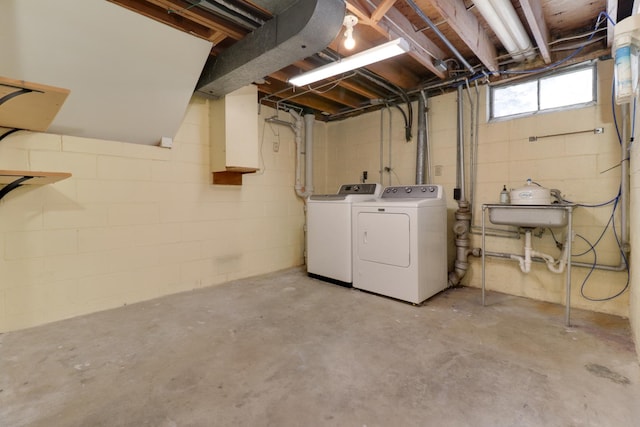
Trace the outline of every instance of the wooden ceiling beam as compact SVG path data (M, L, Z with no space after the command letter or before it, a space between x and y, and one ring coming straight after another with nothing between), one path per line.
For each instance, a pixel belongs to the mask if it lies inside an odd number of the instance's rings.
M551 57L549 45L549 41L550 37L540 0L520 0L520 4L532 32L541 56L546 64L551 64Z
M437 68L434 63L434 58L441 60L445 58L445 53L434 43L422 33L415 31L410 21L400 12L394 7L387 3L394 3L384 0L372 0L377 5L375 9L369 6L365 6L358 4L352 0L348 0L346 4L347 10L355 15L363 24L368 25L377 32L386 38L391 39L401 36L410 44L411 50L408 54L425 67L441 78L445 78L447 74L442 70ZM378 9L382 10L387 9L385 15L388 19L376 18L380 21L374 21L373 17Z
M378 23L391 8L395 4L396 0L383 0L377 7L373 13L371 13L371 22Z
M145 0L107 0L113 3L154 20L165 24L184 32L189 33L206 40L213 41L218 33L206 26L194 22L184 17L177 14L168 14L166 10Z
M339 84L346 89L351 91L357 94L370 99L379 97L379 94L372 91L362 86L352 82L348 80L342 80ZM306 61L296 61L293 65L299 68L304 71L308 71L313 69L318 67Z
M339 83L338 83L336 88L332 88L331 90L327 90L327 86L336 85L336 82L328 82L321 85L315 84L315 89L311 87L310 92L321 97L344 105L353 108L359 107L365 100L347 92L347 90L341 87ZM284 83L287 83L290 77L285 71L279 71L268 75L272 78ZM309 90L307 86L300 90Z
M463 0L427 0L447 21L449 25L460 37L463 41L474 53L483 64L491 71L497 71L498 67L497 56L495 47L491 42L488 36L474 14L467 10Z
M617 25L618 5L618 0L607 0L607 6L606 10L609 17L613 20L613 24L608 18L607 21L607 46L610 47L612 46L614 37L614 24L615 22Z
M271 98L278 98L284 102L288 101L309 107L319 111L334 114L341 110L340 104L336 104L316 95L304 92L296 93L295 88L289 86L288 90L283 90L285 85L261 85L259 90L267 94Z
M239 40L245 37L248 32L238 28L237 26L227 24L223 21L218 19L214 19L214 15L208 13L201 8L195 7L190 3L180 0L146 0L146 2L153 4L165 10L168 15L174 14L185 17L187 19L210 29L215 32L220 32L235 40Z

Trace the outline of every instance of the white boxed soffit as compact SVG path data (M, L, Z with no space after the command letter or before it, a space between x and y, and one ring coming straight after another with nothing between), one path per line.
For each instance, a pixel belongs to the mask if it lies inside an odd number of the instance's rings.
M187 34L103 0L2 0L0 15L0 51L4 53L0 66L0 76L71 89L70 95L48 130L53 133L153 145L158 145L162 137L174 137L181 123L201 71L211 49L211 43Z

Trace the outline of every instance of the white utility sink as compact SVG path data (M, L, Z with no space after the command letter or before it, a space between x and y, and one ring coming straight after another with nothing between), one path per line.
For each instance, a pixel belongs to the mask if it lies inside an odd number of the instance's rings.
M540 205L508 205L488 205L490 222L494 224L515 226L527 228L544 227L563 227L567 225L569 214L567 208L573 205L562 204Z

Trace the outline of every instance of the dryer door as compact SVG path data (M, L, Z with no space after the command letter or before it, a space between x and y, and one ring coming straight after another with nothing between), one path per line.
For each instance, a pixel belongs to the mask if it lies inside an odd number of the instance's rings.
M360 260L401 267L408 267L410 263L410 216L404 213L374 212L359 212L357 220L357 255Z

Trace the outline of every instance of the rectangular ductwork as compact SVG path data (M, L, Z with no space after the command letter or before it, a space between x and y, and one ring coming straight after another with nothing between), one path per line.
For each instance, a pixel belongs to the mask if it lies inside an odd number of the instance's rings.
M297 61L310 56L326 48L340 31L345 13L345 3L341 0L298 0L266 23L227 49L216 57L211 57L206 63L197 85L197 92L208 97L220 97L260 79ZM271 0L270 7L276 7Z

